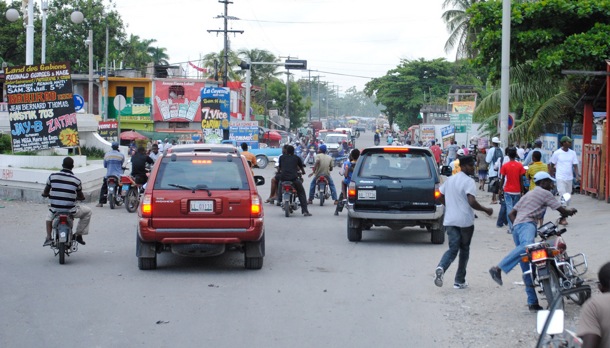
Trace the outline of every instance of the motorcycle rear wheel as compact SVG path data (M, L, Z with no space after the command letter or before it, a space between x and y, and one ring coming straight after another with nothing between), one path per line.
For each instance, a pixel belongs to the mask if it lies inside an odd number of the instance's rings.
M133 187L130 187L125 197L125 207L128 212L132 213L136 211L138 207L139 203L139 196L136 186L131 186Z
M549 271L549 277L546 279L540 281L543 287L545 296L549 307L557 296L561 296L561 288L559 282L559 278L557 272L553 267ZM556 309L563 309L564 307L563 298Z
M113 193L108 193L107 198L109 205L110 209L114 209L115 207L115 194Z
M320 202L320 206L323 206L324 204L325 199L325 195L324 190L321 190L319 196Z
M59 252L58 257L59 255L59 264L64 264L65 262L65 257L66 253L65 252L66 246L65 242L59 242L58 248Z
M284 206L285 217L289 217L290 215L291 210L290 206L290 202L285 200L284 203L283 208Z

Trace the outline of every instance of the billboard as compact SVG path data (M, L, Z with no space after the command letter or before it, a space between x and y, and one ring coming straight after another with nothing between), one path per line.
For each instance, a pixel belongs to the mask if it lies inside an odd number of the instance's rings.
M5 67L6 79L5 83L7 94L9 118L10 123L13 151L18 152L42 150L54 147L73 147L79 145L79 141L69 62L56 62L47 64Z
M154 121L184 122L201 122L201 107L200 103L201 99L200 93L201 89L205 87L205 82L198 82L176 81L169 80L165 81L154 81L155 92L154 95L155 105L153 109L153 117Z
M223 131L229 129L230 113L230 91L228 88L216 87L204 87L201 91L201 124L205 143L220 143L223 139Z
M232 121L230 124L229 140L235 140L239 147L245 141L251 149L259 149L259 129L257 121Z

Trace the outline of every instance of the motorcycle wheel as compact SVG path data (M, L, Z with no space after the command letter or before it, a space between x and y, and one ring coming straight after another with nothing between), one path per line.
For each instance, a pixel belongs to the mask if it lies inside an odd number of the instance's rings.
M113 193L108 193L107 198L109 205L110 209L114 209L115 207L115 194Z
M65 252L66 246L65 242L59 242L58 248L59 252L58 257L59 255L59 264L64 264L65 262Z
M291 208L290 207L290 202L288 201L284 201L284 205L283 208L284 206L285 217L289 217Z
M132 186L128 191L125 197L125 207L128 212L132 213L136 211L139 203L139 197L138 195L137 188Z
M571 300L576 304L580 306L582 306L586 300L590 298L591 294L591 290L589 286L587 289L583 289L583 290L579 292L574 294L571 294L567 297Z
M324 205L325 197L324 190L320 190L319 196L320 202L320 206L323 206Z
M555 269L551 268L549 271L549 277L541 281L544 291L545 296L549 307L550 307L553 301L556 297L561 296L561 288L559 282L559 278ZM560 303L556 309L563 309L563 298Z

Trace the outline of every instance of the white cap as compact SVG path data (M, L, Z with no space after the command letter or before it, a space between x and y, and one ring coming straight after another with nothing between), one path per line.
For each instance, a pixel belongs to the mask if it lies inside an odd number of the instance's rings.
M457 152L458 157L459 156L463 156L465 154L463 149L459 149Z
M493 137L492 139L492 143L498 143L499 145L500 141L498 137Z
M535 174L533 179L536 184L537 182L545 179L549 179L555 182L556 180L550 176L547 172L541 171Z

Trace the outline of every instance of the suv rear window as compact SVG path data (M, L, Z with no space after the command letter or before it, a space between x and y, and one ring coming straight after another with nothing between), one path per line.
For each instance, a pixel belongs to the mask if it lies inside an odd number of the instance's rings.
M225 157L217 157L213 158L200 156L195 157L178 157L173 162L170 157L165 157L160 164L154 188L156 190L177 190L184 189L174 186L179 185L194 188L202 188L222 190L249 190L248 181L243 166L242 161L235 157L230 160Z
M400 179L427 179L431 178L432 174L425 155L421 153L388 153L379 152L375 153L368 153L363 160L358 177L386 177Z

